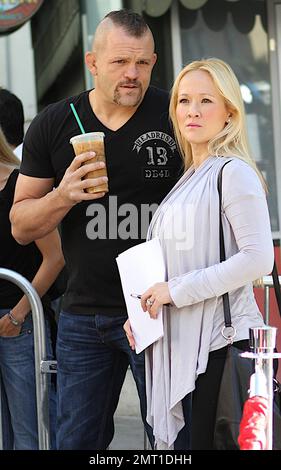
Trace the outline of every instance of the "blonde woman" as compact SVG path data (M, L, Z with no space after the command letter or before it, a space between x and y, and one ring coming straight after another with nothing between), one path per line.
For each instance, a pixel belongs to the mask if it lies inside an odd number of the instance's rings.
M185 425L191 427L191 449L212 450L217 400L228 343L221 333L224 323L222 294L229 292L232 323L236 330L234 345L243 351L248 348L249 328L263 326L263 319L253 295L252 280L271 272L273 264L273 249L270 224L265 192L265 184L251 156L247 137L244 108L238 81L230 67L223 61L212 58L193 62L185 67L178 76L173 87L170 104L170 114L178 144L184 160L186 171L184 175L164 200L153 217L148 238L159 236L167 267L167 282L155 284L144 293L141 299L143 310L148 311L152 319L156 317L160 307L164 307L164 337L150 347L146 357L148 421L153 427L157 448L177 448L188 449L190 444L179 440ZM223 168L222 189L222 208L223 226L226 249L226 261L220 263L219 240L219 197L217 187L218 174L225 162L230 162ZM134 340L128 324L125 327L130 344L134 348ZM190 423L190 392L192 392L192 419Z
M23 450L38 449L37 422L36 410L32 321L29 302L20 289L11 283L0 279L0 378L3 403L3 440L6 448L11 448ZM9 215L13 200L14 190L18 174L18 169L19 162L6 141L3 133L0 128L0 218L1 222L0 241L0 266L20 273L31 282L42 298L54 281L64 265L64 260L60 243L60 239L57 230L34 243L24 246L19 245L12 236ZM52 357L50 335L47 327L47 350L50 357ZM43 300L43 306L48 305L46 296ZM54 427L52 432L54 448Z

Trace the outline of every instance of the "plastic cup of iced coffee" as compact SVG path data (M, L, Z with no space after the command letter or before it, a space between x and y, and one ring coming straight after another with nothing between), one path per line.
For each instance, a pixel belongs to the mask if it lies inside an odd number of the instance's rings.
M74 136L69 140L72 145L76 156L80 154L86 152L93 151L97 154L93 158L84 163L84 165L91 163L99 162L103 162L106 164L105 156L104 141L104 133L100 132L92 132ZM97 178L107 176L107 171L106 167L93 171L91 171L85 175L84 179L91 178ZM109 183L105 182L100 185L94 187L90 187L85 189L86 192L91 193L108 192L108 184Z

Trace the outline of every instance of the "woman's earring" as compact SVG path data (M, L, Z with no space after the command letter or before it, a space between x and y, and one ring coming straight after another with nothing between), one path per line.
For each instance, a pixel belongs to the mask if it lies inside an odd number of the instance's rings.
M226 124L229 124L231 120L231 115L229 115L227 121L226 119Z

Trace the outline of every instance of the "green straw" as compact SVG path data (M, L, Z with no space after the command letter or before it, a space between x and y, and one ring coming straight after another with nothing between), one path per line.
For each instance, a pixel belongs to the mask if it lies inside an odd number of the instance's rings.
M83 127L83 126L78 115L74 106L72 102L70 105L70 106L72 110L78 124L83 135L84 134L86 133L84 128Z

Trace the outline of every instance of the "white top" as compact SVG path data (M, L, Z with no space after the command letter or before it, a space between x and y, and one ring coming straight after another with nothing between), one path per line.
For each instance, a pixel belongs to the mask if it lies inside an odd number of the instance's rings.
M223 157L209 157L198 169L190 168L166 197L154 215L147 238L158 236L162 245L166 266L170 293L175 306L171 307L164 307L164 338L158 341L146 351L146 379L148 410L147 419L153 428L158 449L172 448L178 433L184 424L181 402L182 398L194 389L196 378L206 370L209 352L223 347L227 344L221 333L224 322L221 294L229 292L232 323L237 331L235 341L249 338L249 327L258 327L264 324L253 294L252 281L271 272L273 264L273 247L268 210L264 191L256 172L247 164L237 158L232 158L223 171L222 184L223 226L227 261L219 263L219 199L217 187L218 174L222 166L228 159Z

